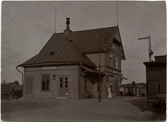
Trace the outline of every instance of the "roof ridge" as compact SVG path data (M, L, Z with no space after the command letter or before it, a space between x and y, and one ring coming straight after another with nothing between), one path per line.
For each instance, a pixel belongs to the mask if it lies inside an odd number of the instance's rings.
M114 37L115 33L118 28L118 26L115 26L111 27L99 28L93 29L76 31L72 32L70 37L71 41L67 38L65 38L64 32L60 33L54 33L38 54L32 58L21 64L23 66L30 65L35 63L37 65L42 64L42 62L54 62L55 66L57 64L56 62L66 61L70 62L71 61L79 63L82 63L93 67L97 67L96 66L87 56L85 52L88 51L94 51L98 49L99 49L99 45L100 37L98 37L104 33L105 33L109 34L109 38L108 42L112 42L112 38ZM112 44L108 43L106 43L110 45Z
M92 29L94 28L90 29L85 30L87 29L82 30L72 31L72 33L78 32L87 31L100 30L102 29L115 28L119 26L112 26L110 27L106 27L96 28ZM57 33L53 33L56 34L61 34L65 32L59 32Z
M74 32L87 31L99 30L103 29L114 28L118 27L119 26L115 26L111 27L107 27L97 28L84 30L72 31Z

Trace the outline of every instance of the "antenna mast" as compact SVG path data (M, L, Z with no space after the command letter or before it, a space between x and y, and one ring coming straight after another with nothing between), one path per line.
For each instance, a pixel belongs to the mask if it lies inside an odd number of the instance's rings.
M118 0L117 2L117 27L118 25Z
M153 54L153 52L151 48L151 36L150 35L147 37L138 38L138 40L141 40L148 39L148 43L149 51L148 49L149 55L149 62L151 62L151 57Z
M56 6L55 8L55 16L54 29L54 33L56 33Z

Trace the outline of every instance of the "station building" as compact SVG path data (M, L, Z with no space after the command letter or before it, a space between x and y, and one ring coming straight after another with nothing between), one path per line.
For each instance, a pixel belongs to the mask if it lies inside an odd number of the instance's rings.
M66 28L63 33L54 33L46 44L41 50L40 52L30 59L16 67L24 67L23 93L23 97L36 97L45 98L49 97L56 98L61 97L82 99L85 98L85 92L89 91L93 95L97 98L98 89L100 89L103 98L107 98L107 87L110 86L112 90L112 97L119 95L119 86L124 75L121 72L121 60L125 60L125 56L118 26L103 28L87 30L77 31L70 31L70 20L68 17L66 23Z

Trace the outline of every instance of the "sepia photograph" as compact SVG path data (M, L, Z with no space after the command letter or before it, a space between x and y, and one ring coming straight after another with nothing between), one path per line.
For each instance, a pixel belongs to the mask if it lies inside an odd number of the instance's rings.
M166 119L166 21L166 1L2 1L1 4L1 121L98 121L165 121Z

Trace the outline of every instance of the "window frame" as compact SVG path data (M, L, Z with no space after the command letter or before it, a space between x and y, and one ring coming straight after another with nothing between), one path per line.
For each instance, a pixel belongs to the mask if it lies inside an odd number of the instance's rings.
M112 53L109 54L110 60L110 67L114 68L114 57Z
M116 44L113 42L112 46L113 50L116 50Z
M42 74L41 78L42 76L41 81L41 91L50 91L50 74ZM43 85L44 82L44 87ZM48 82L48 83L47 84L47 82Z
M67 76L60 76L59 79L59 88L62 89L68 89L69 87L69 78L71 77ZM62 83L61 81L62 78Z
M119 69L119 59L116 55L115 60L115 68L118 69Z
M69 84L68 81L69 83L68 76L65 76L64 84L64 88L68 88L69 85L67 84ZM67 79L66 80L66 78L67 78Z

